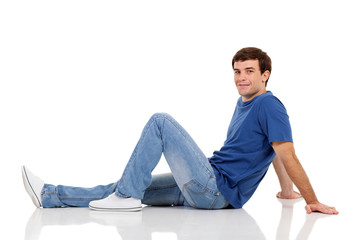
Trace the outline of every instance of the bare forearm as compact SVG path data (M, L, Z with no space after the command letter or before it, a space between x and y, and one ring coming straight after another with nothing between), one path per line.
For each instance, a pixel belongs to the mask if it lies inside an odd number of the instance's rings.
M307 204L316 203L318 203L318 200L309 180L306 173L295 154L294 152L293 154L289 154L287 155L282 159L281 160L284 164L285 169L293 183L294 183L299 190L305 200Z
M283 163L282 162L279 158L280 157L276 156L273 161L273 166L278 177L281 189L284 192L288 192L293 191L293 183L286 170Z
M319 202L316 196L308 178L305 172L296 155L292 142L273 142L272 144L279 161L280 162L275 162L275 171L277 167L279 171L278 175L280 182L288 182L284 176L283 169L281 169L281 164L276 163L282 163L286 171L288 176L291 180L296 186L299 190L305 200L307 204L305 208L308 214L314 211L317 211L328 214L338 214L338 211L334 207L330 207L326 205Z

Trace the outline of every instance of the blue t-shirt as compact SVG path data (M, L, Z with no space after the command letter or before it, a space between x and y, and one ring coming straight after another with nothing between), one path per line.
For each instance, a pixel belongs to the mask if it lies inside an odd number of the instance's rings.
M271 142L288 141L293 142L292 137L291 128L288 115L284 106L271 92L266 92L247 102L243 102L240 96L227 133L227 138L223 146L219 151L215 151L209 160L214 169L219 190L234 208L241 208L250 198L267 172L268 168L275 156Z

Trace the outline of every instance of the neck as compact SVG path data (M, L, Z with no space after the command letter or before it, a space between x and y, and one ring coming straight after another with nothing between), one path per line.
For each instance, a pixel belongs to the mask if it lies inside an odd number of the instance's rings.
M264 89L250 96L242 96L242 101L245 102L251 101L252 99L258 96L267 92L266 89Z

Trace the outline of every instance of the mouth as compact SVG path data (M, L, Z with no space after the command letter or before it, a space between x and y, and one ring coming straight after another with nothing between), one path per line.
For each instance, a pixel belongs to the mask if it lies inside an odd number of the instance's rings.
M238 85L236 86L241 87L246 87L250 86L250 83L242 82L236 84Z

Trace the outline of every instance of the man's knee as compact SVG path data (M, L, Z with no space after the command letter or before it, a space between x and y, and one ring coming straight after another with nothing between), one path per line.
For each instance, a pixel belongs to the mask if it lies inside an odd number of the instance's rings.
M156 113L151 116L151 119L160 119L158 118L165 119L163 118L169 119L173 119L172 116L167 113L161 112L157 113Z

